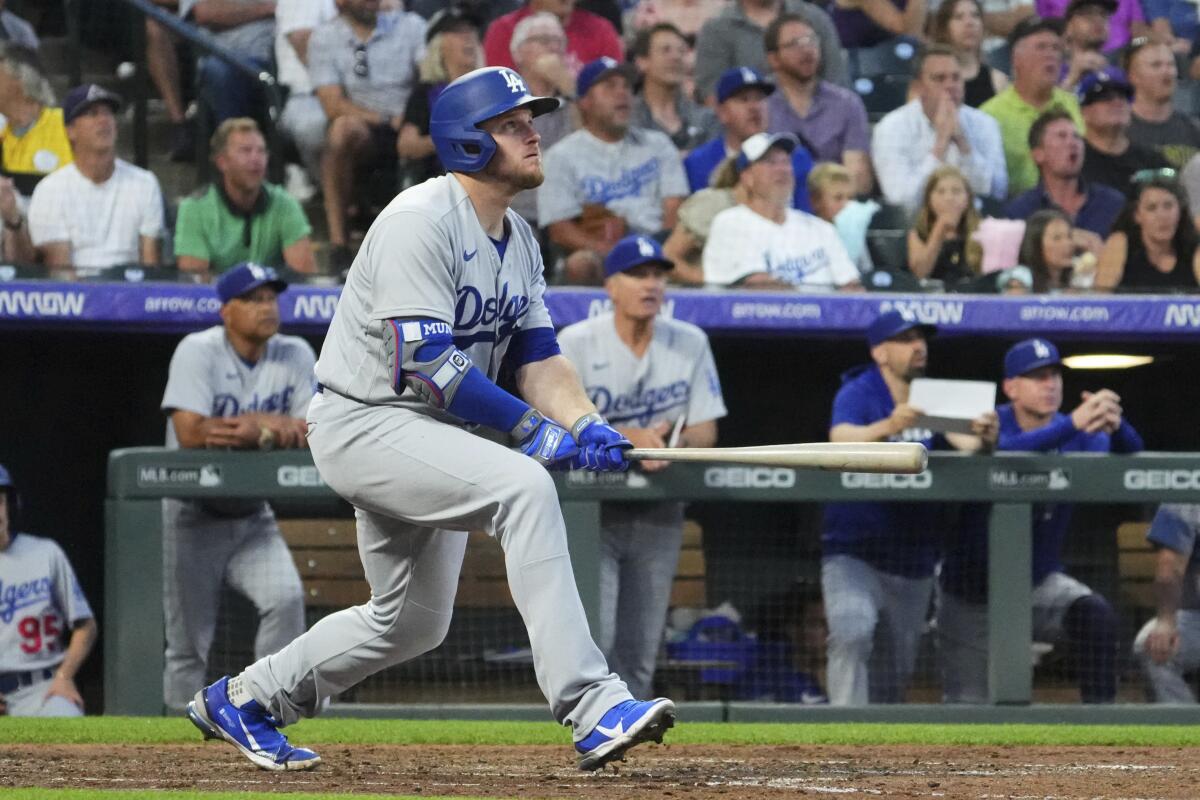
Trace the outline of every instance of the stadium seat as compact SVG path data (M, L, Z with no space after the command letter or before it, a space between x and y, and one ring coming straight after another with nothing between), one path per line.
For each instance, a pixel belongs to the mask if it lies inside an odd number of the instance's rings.
M884 75L898 75L911 76L914 60L918 52L919 44L916 40L905 37L897 37L871 47L859 48L851 48L847 50L851 77L874 77Z
M853 87L862 99L871 123L878 122L884 115L904 105L907 101L910 78L906 76L893 75L870 77L861 77L854 79Z

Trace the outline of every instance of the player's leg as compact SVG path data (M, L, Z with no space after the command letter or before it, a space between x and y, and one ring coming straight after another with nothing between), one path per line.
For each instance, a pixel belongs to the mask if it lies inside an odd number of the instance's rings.
M942 589L938 594L937 628L939 657L942 675L943 703L987 703L988 696L988 605L970 603Z
M871 703L896 703L903 702L913 673L932 598L933 578L911 578L879 571L879 583L883 594L876 640L876 646L880 651L872 662L870 697Z
M226 579L232 587L250 600L257 610L259 619L255 642L255 658L260 659L282 648L305 631L305 620L303 586L290 552L280 533L273 513L267 508L260 515L237 521L238 547L231 555L226 573Z
M448 629L468 533L424 528L360 508L356 512L358 545L372 597L367 603L340 611L319 620L312 629L278 652L255 663L244 672L251 693L285 725L318 712L323 701L347 689L384 668L415 658L439 645Z
M876 571L865 562L847 555L835 555L822 559L821 579L828 630L827 677L829 702L834 705L867 705L869 698L870 677L869 665L882 598Z
M8 716L17 717L78 717L83 715L83 710L66 698L56 696L47 698L46 693L51 684L50 680L40 679L5 695Z
M1149 654L1146 644L1147 638L1157 621L1151 618L1138 633L1133 646L1133 652L1148 682L1147 691L1148 699L1160 703L1196 703L1195 693L1189 681L1184 678L1185 674L1200 667L1200 612L1191 610L1180 610L1177 617L1178 648L1174 655L1163 663L1156 662Z
M596 640L611 670L619 675L622 674L614 649L618 626L618 610L622 576L621 572L634 532L604 522L604 509L602 508L602 525L600 533L599 554L597 566L599 591Z
M196 505L166 498L163 502L163 592L165 634L164 703L171 708L182 708L205 682L208 655L216 627L220 593L226 564L234 544L230 521L205 514Z
M663 520L657 508L646 508L627 522L631 537L629 554L622 564L616 623L617 631L613 651L616 658L609 661L609 666L625 681L634 697L645 697L651 694L656 659L661 643L682 541L682 521L676 508Z
M1105 703L1115 701L1117 686L1118 621L1115 612L1107 600L1076 579L1063 573L1055 572L1048 575L1034 588L1032 597L1034 638L1039 641L1061 642L1066 645L1074 659L1079 676L1081 698L1084 703Z

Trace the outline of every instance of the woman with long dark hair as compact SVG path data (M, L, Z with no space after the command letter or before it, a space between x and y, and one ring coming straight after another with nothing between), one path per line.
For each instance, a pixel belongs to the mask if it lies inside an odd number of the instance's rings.
M976 108L1009 85L1009 79L1004 73L989 66L982 58L982 45L984 34L982 6L978 0L945 0L930 19L929 38L931 42L949 45L953 48L960 65L965 83L964 103Z
M1200 289L1200 253L1197 248L1197 232L1190 213L1186 196L1172 169L1161 169L1134 174L1134 193L1118 217L1100 255L1096 283L1097 289Z
M1028 218L1020 250L1019 262L1030 269L1033 279L1033 292L1040 293L1071 288L1072 283L1075 246L1072 240L1072 223L1065 213L1056 209L1045 209L1036 212Z

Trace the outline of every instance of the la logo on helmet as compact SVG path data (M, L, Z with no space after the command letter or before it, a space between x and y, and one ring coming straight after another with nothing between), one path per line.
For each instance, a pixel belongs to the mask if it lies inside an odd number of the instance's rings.
M1049 357L1050 353L1049 349L1043 341L1035 339L1033 343L1036 356L1040 358L1044 358Z
M507 85L512 93L525 93L527 90L522 78L515 72L508 70L502 70Z
M649 257L655 255L653 246L645 238L639 237L638 242L639 253L644 257Z

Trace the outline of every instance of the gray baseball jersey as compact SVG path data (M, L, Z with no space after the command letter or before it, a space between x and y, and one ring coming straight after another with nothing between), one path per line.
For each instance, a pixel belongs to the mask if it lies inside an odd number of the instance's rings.
M317 380L334 391L365 403L401 406L458 425L457 419L428 405L408 388L398 397L392 385L387 361L386 320L417 316L452 323L454 343L494 382L514 331L553 326L544 301L545 285L538 245L528 224L510 209L505 217L511 234L502 261L496 246L480 226L470 200L456 178L441 175L395 197L371 227L346 281L316 367Z
M624 139L615 143L604 142L585 130L576 131L549 149L544 156L545 181L538 190L538 222L543 226L580 216L585 203L601 205L620 216L637 232L653 235L662 229L662 203L665 198L688 196L689 190L686 175L678 152L665 134L631 127Z
M558 337L562 351L576 366L589 397L603 416L614 426L650 427L661 422L672 423L686 415L686 424L692 425L720 418L727 413L708 339L701 329L689 323L661 317L655 321L652 341L643 357L639 358L617 336L612 313L606 313L564 328Z
M45 538L22 533L15 535L8 547L0 552L0 672L29 671L51 668L62 661L64 636L79 622L91 618L93 614L67 558L57 543Z

